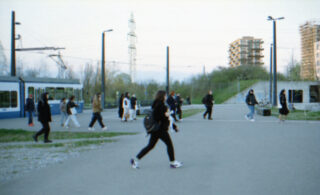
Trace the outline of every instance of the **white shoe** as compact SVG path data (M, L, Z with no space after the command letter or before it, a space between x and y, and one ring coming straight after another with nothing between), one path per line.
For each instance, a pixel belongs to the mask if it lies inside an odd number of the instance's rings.
M173 168L178 168L183 166L183 163L178 161L174 161L170 163L170 167Z
M96 130L92 127L89 127L88 129L89 131L93 131Z
M132 168L137 169L139 169L138 161L132 158L130 161Z
M107 131L108 130L107 126L106 126L102 128L102 131Z
M249 120L252 122L255 122L255 119L253 118Z

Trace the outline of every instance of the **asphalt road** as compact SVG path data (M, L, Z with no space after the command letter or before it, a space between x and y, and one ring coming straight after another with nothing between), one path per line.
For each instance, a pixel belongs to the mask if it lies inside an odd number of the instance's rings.
M139 170L132 169L129 163L130 158L136 155L148 142L142 126L142 119L129 123L121 123L116 117L116 110L111 110L104 113L104 120L111 131L126 131L141 132L133 136L118 137L118 142L105 144L101 149L85 152L78 157L68 159L62 163L53 165L27 174L19 178L0 185L0 194L31 194L37 195L66 194L70 195L75 194L142 195L146 194L151 195L165 194L174 195L216 194L221 195L278 195L288 194L293 195L320 194L320 122L288 121L280 124L276 118L257 116L255 122L248 121L243 117L248 110L245 105L219 105L214 108L213 121L204 120L201 113L188 118L178 123L181 132L171 134L175 149L176 159L185 163L183 167L176 169L170 169L165 145L159 141L155 148L141 160ZM90 118L90 112L79 115L80 122L83 128L71 128L70 131L86 131ZM12 124L26 123L27 119L0 120L1 125L6 128ZM64 130L53 124L53 130ZM38 129L37 125L33 130Z

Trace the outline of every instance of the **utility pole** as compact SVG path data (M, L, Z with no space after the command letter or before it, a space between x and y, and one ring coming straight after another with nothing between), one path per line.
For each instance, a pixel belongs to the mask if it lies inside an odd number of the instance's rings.
M167 46L167 51L166 66L167 64L166 70L167 74L166 75L166 84L167 82L166 91L167 95L169 95L169 89L170 91L169 84L169 46Z
M280 20L284 19L284 17L276 18L271 17L273 16L268 16L268 20L272 20L273 22L273 69L274 73L273 82L273 106L277 106L277 52L276 35L276 20Z
M11 20L12 18L11 25L11 76L16 76L16 61L15 50L16 52L15 45L15 39L16 41L15 32L15 25L20 25L20 23L19 22L15 22L15 11L12 11L12 15Z
M271 105L272 103L272 80L273 82L272 75L272 68L273 62L272 64L273 57L272 59L273 51L273 45L271 42L270 49L270 81L269 90L270 88L269 95L269 101Z

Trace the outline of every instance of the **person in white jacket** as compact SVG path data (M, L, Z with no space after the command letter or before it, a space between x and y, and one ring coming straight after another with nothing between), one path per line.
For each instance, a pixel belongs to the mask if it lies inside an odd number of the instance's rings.
M123 107L124 111L123 114L122 121L127 122L128 118L129 120L130 114L130 107L131 109L130 100L129 93L127 92L126 91L125 96L123 100Z

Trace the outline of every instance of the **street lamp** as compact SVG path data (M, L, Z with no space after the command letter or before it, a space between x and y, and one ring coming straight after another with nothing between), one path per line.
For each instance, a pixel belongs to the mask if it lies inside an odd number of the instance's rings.
M11 76L16 76L16 58L15 51L16 53L15 44L16 39L15 34L15 25L21 25L21 23L20 22L16 22L15 19L15 11L12 11L12 16L11 33Z
M272 16L268 16L267 20L271 21L272 19L273 23L273 69L274 73L273 88L273 106L277 106L277 52L276 47L277 49L276 42L276 20L280 20L284 19L284 17L274 18Z
M101 67L102 65L101 69L102 85L102 97L101 99L102 109L104 109L105 97L105 34L106 32L110 32L114 30L113 29L109 29L102 32L102 54Z

